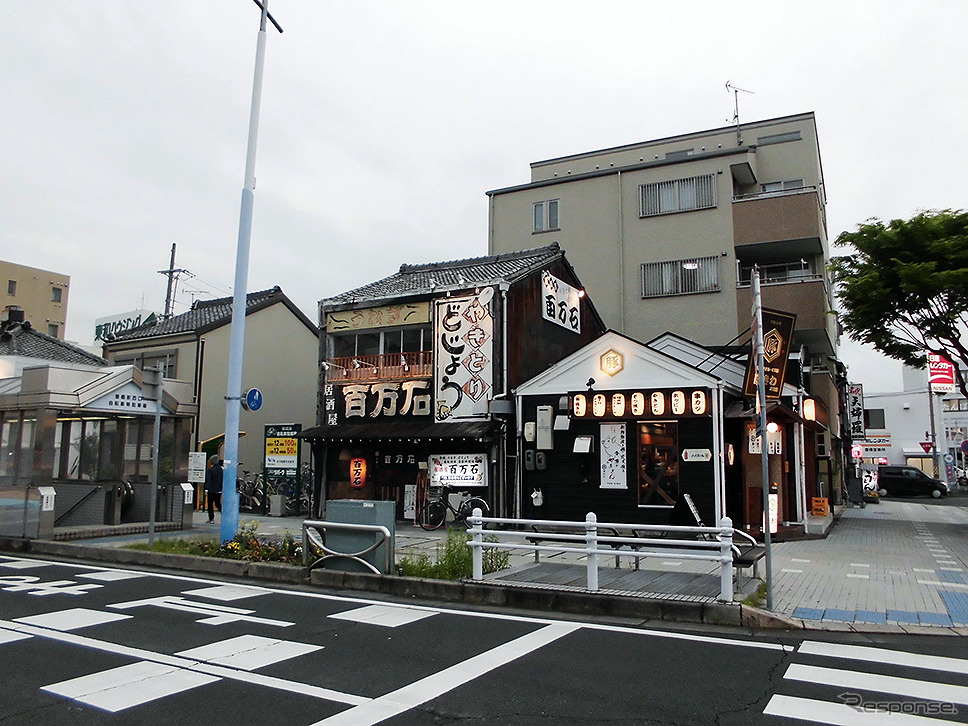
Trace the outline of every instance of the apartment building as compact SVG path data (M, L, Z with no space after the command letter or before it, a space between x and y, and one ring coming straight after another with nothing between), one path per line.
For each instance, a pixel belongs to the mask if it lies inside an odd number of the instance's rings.
M23 319L42 332L54 338L64 339L70 283L70 276L4 261L0 261L0 284L6 284L2 307L4 311L18 308L23 311ZM4 312L4 320L8 319L8 313Z
M751 298L750 277L755 265L760 271L764 307L797 314L793 351L801 366L792 365L787 379L816 401L825 424L812 444L818 457L818 470L807 473L808 491L830 495L838 490L839 382L844 370L837 360L838 330L832 286L826 269L830 256L825 217L826 198L815 115L807 113L680 135L534 162L529 183L489 191L489 253L496 254L557 242L573 264L608 327L644 343L669 331L715 351L749 343ZM794 414L797 402L788 401Z

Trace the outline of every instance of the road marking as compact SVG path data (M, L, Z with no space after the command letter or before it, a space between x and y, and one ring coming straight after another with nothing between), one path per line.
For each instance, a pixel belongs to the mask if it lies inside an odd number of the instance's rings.
M207 663L250 671L278 662L320 650L322 646L250 635L244 635L237 637L175 653L178 656Z
M881 726L886 723L896 726L941 726L955 722L906 714L862 711L852 706L811 699L788 696L778 694L772 697L764 710L765 714L826 724L833 726Z
M436 614L425 610L419 610L388 606L371 605L356 609L329 615L331 618L388 627L396 627L418 621Z
M803 641L798 649L798 653L857 660L956 673L968 674L968 661L950 657L925 655L871 647L814 641Z
M853 562L849 564L852 567L864 567L868 568L872 566L868 563L853 563Z
M797 569L790 569L784 568L780 571L784 573L796 574L800 574L804 571L803 570Z
M783 678L845 688L861 689L933 701L957 704L968 704L968 688L961 686L848 670L836 669L800 664L790 664Z
M30 625L0 620L0 632L4 629L27 636L33 636L131 658L174 667L258 686L299 694L354 706L370 702L370 698L264 675L242 671L223 666L208 664L185 658L104 641L73 633L60 632Z
M929 580L922 580L918 579L916 583L926 585L939 586L949 588L949 587L962 588L968 588L968 584L964 583L959 583L945 582Z
M41 690L112 713L211 683L218 681L216 677L166 665L143 661L42 687Z
M0 629L0 644L3 644L12 642L16 642L20 640L28 639L32 636L26 634L13 632Z
M399 715L522 657L579 629L580 625L563 623L547 626L511 641L389 693L374 699L370 703L352 708L318 722L312 726L371 726L392 717Z
M925 569L913 568L912 571L918 573L927 573L932 574L936 573L934 569Z
M87 584L79 584L70 580L62 580L43 582L36 576L7 576L0 578L0 589L7 592L26 592L35 596L44 596L56 594L82 595L91 590L103 587L103 585L91 583Z
M132 618L134 616L117 613L107 613L100 611L82 608L76 608L67 610L58 611L32 616L16 618L16 622L62 631L69 631L83 628Z
M32 569L44 567L48 567L50 563L42 561L19 559L12 559L4 561L0 561L0 567L14 569Z
M198 596L221 601L231 601L264 595L269 594L269 591L260 587L233 585L225 585L185 591L181 594Z
M803 559L791 558L790 562L803 563L809 563L812 561L809 559Z
M953 572L964 572L964 568L954 567L943 567L938 569L942 570L940 571Z
M105 571L77 575L78 578L88 579L106 582L111 582L146 577L143 573L120 570L103 570Z
M207 617L195 621L201 624L220 625L238 622L246 622L284 627L293 626L292 622L267 619L251 616L256 611L205 603L195 603L176 596L162 596L154 598L111 604L106 607L117 609L128 609L146 606L156 606L161 608L202 614Z
M852 578L869 580L871 575L865 574L851 573L847 573L846 576L848 578Z

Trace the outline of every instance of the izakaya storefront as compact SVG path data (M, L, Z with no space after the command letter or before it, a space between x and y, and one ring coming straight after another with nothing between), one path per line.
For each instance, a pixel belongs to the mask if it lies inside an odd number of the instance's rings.
M577 521L594 511L600 521L653 524L695 524L695 518L687 503L691 499L704 523L711 526L725 514L725 450L722 413L726 386L721 380L612 331L518 388L518 499L523 517Z

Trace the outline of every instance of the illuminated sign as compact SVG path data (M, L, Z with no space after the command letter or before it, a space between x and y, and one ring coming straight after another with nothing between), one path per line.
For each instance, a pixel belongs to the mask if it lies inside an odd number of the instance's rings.
M569 394L571 419L601 420L679 418L705 417L710 415L709 398L709 389L684 388L651 390L615 391L607 393L577 392Z
M763 308L762 313L764 356L764 375L766 399L780 399L784 382L790 345L796 321L796 315ZM757 357L755 353L755 336L753 337L754 348L748 359L744 385L744 394L754 398L757 394L758 384Z
M624 369L624 357L622 353L612 348L611 348L600 356L600 371L612 377Z
M357 457L350 460L350 481L351 487L358 489L363 488L366 483L366 474L367 470L366 459L361 457Z

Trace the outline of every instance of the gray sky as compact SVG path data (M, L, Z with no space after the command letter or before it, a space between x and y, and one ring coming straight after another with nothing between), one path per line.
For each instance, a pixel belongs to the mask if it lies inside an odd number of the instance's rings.
M968 65L967 7L962 1L773 3L515 0L325 2L321 0L272 0L270 7L286 32L268 34L248 290L279 286L314 320L318 300L393 273L400 265L487 254L486 190L525 183L531 161L727 125L734 111L726 81L755 93L739 95L741 121L812 111L816 112L827 192L829 238L869 218L908 217L920 209L966 208L965 141L968 137L968 99L962 77ZM96 319L142 307L163 309L170 244L178 243L176 264L197 276L180 284L174 312L184 312L195 297L226 296L232 287L259 9L250 0L7 0L0 4L3 162L0 177L0 258L72 276L67 338L89 345ZM899 367L848 343L842 353L854 378L873 391L900 388Z

